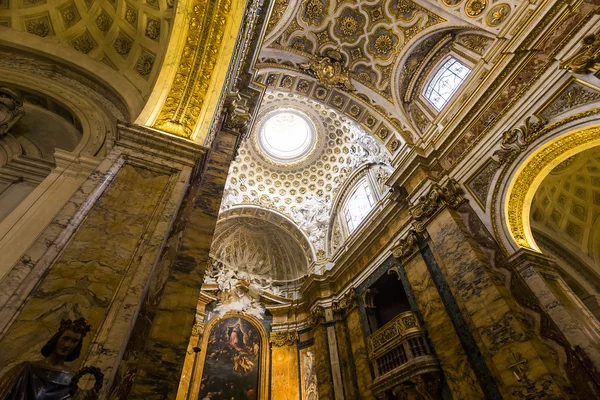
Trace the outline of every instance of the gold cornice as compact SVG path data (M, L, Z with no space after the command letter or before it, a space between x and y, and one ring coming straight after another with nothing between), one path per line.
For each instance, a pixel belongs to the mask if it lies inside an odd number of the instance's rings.
M216 68L216 66L229 66L244 12L245 2L238 0L212 0L208 1L192 0L179 2L167 54L153 93L137 122L174 135L191 139L202 143L206 135L223 88L228 68Z
M504 215L510 234L517 245L521 247L539 251L532 234L529 218L531 203L537 189L549 172L561 162L575 154L592 147L600 145L600 127L597 126L576 131L562 136L546 144L530 155L517 171L514 178L508 188Z

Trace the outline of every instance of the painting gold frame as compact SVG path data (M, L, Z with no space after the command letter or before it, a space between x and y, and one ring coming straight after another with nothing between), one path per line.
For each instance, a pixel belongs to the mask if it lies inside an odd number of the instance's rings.
M209 337L212 330L218 322L222 321L228 318L239 318L247 321L256 328L260 335L261 350L260 354L259 373L258 371L259 383L258 382L259 391L258 400L268 400L269 396L269 382L270 360L270 349L267 331L261 322L256 318L252 316L237 312L227 312L224 316L211 319L206 325L203 336L201 341L199 358L193 375L196 377L192 383L190 392L187 398L195 400L198 399L201 383Z

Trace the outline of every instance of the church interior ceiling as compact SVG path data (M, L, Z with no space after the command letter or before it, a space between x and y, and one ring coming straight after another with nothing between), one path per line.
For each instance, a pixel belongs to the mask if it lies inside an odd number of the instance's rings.
M10 28L15 31L32 35L24 41L38 50L60 52L70 48L77 52L73 59L81 67L93 69L94 63L101 63L125 78L141 96L148 97L157 76L168 41L174 4L174 0L105 0L101 1L83 0L0 0L0 29Z
M259 67L266 68L278 66L290 70L297 70L300 63L326 55L333 50L340 53L342 63L356 89L353 94L395 122L399 132L411 126L407 113L402 111L410 100L408 96L418 77L427 76L418 72L436 65L430 61L436 56L447 54L441 47L449 42L455 42L479 58L489 49L494 37L508 22L519 2L492 3L480 0L461 1L457 0L421 1L400 0L383 3L372 1L355 2L351 1L305 0L301 1L279 0L274 5L273 15L269 23L269 32L259 58Z
M558 240L566 247L571 249L590 265L600 265L600 252L598 247L600 240L600 148L596 147L571 157L561 163L543 180L536 193L531 206L532 228Z
M231 164L221 208L222 212L240 205L252 205L275 211L284 215L294 222L307 236L317 251L324 249L326 236L333 201L343 184L360 166L371 163L390 165L390 152L360 125L331 108L316 101L296 94L270 90L266 94L260 109L257 121L248 140L242 142L236 158ZM306 115L312 120L316 142L313 149L302 159L294 163L285 163L279 162L266 154L257 140L258 132L264 120L271 111L283 110L298 110Z

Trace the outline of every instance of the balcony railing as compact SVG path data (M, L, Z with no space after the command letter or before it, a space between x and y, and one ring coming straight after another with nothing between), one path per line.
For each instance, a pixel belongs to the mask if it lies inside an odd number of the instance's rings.
M418 376L427 377L437 376L440 370L439 364L429 347L425 334L413 312L406 312L399 315L368 337L367 342L369 357L375 372L375 379L372 386L373 393L378 396L410 381Z

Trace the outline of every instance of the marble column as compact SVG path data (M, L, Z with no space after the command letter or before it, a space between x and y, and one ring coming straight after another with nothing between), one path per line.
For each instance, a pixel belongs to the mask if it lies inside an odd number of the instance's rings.
M368 400L375 399L370 388L373 382L373 378L367 352L364 333L361 324L359 311L358 307L351 307L345 315L350 343L350 348L354 364L354 368L356 376L356 383L359 394L358 398Z
M417 232L426 232L435 260L447 282L450 291L476 342L503 397L525 398L529 397L564 398L571 394L573 390L556 360L557 353L543 342L534 329L534 322L525 314L507 288L500 274L492 266L489 260L473 238L455 209L465 201L455 181L450 181L444 189L436 185L410 209Z
M230 164L235 152L239 137L235 131L221 130L217 134L203 164L197 165L165 243L138 315L109 397L113 399L152 399L161 400L175 398L190 336L193 326L204 273L209 261L209 253L223 191Z
M454 399L475 399L498 398L496 389L487 386L495 386L489 379L489 373L484 375L485 365L480 365L479 360L474 357L478 349L472 349L468 340L473 338L464 336L470 334L462 330L456 310L450 311L440 296L440 291L425 261L419 250L417 239L414 232L409 232L400 242L399 246L394 249L394 256L401 260L403 268L426 327L429 339L434 348L449 389ZM484 381L485 393L482 387L480 380ZM454 319L450 316L449 312L455 312ZM472 351L467 354L465 347Z
M345 398L360 398L354 359L352 352L352 342L346 319L348 313L357 308L356 294L354 290L350 290L341 298L337 301L333 303L332 308L336 322L335 323L335 332L337 340L340 369L342 377L342 383Z

